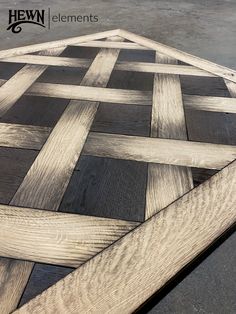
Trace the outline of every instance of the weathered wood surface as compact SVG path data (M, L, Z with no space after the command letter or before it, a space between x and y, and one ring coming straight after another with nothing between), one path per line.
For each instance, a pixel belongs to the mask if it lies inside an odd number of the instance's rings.
M165 64L160 64L145 62L117 61L114 70L127 71L144 72L151 73L176 74L181 75L200 76L215 77L215 75L203 70L197 68L192 66L181 65ZM0 62L20 63L35 64L48 65L52 66L75 67L85 68L89 67L93 60L82 58L56 57L45 56L31 55L21 55L23 56L12 57L8 58L0 59ZM124 42L119 44L125 44ZM107 41L103 43L108 43Z
M153 89L152 118L151 116L151 137L155 137L171 139L187 140L187 134L180 82L179 77L175 75L155 74L154 78ZM145 215L146 219L153 215L193 188L193 183L191 169L182 167L178 167L171 165L148 164L148 172L146 202ZM177 63L174 59L160 54L156 53L156 62L173 64Z
M100 157L106 156L111 158L126 159L140 161L174 165L178 165L190 167L196 167L205 168L220 169L236 158L236 147L229 145L221 145L206 143L175 140L156 138L152 138L136 137L132 136L91 133L87 140L83 153Z
M157 52L162 53L176 59L189 64L196 67L204 70L221 77L233 82L236 82L236 71L209 61L187 53L179 50L175 48L169 47L163 44L156 42L153 40L132 33L125 30L120 30L118 35L124 37L124 38L157 51Z
M0 123L0 147L9 147L16 148L31 149L40 150L47 139L51 131L52 128L29 125L12 124L6 123Z
M34 162L12 200L10 205L57 210L82 149L97 110L99 103L81 102L72 100L69 104ZM33 263L24 263L26 278L20 278L25 276L23 271L15 278L16 269L12 266L9 273L9 264L8 260L2 268L0 276L5 279L2 283L1 288L0 301L3 313L8 313L16 308L25 286L24 285L33 267ZM82 81L81 85L101 86L105 87L107 84L114 66L119 54L119 50L111 49L103 49L97 55ZM22 284L21 285L15 284L15 280ZM11 298L7 296L11 293ZM8 284L12 281L12 285ZM17 262L16 267L19 267Z
M114 219L101 218L83 215L65 214L19 207L0 205L0 219L1 223L0 236L0 256L24 260L27 260L70 267L77 267L111 244L132 229L138 225L138 223Z
M35 83L27 90L26 95L35 96L39 96L61 98L69 99L69 98L82 100L97 101L101 102L123 104L146 105L151 106L152 95L151 92L147 91L130 90L109 88L103 88L60 84L44 83ZM236 100L232 98L224 97L189 95L183 94L183 99L185 108L194 110L219 112L236 113ZM4 80L0 80L0 85L4 83Z
M226 103L232 106L227 108L232 108L229 110L234 110L233 106L233 102L231 102L231 104L227 101ZM213 108L212 112L213 110L214 112L214 108L217 108L216 102L212 105L210 105L210 108ZM231 111L224 110L223 103L226 100L223 100L222 103L222 111L229 112ZM196 102L201 100L199 99L195 99L195 103L198 103ZM137 70L140 65L139 63L138 65L134 65L137 66ZM209 102L213 101L214 100L210 99ZM209 74L209 76L215 76L210 74ZM175 71L173 68L172 71ZM187 97L189 96L188 94ZM203 100L202 97L201 99ZM191 102L190 105L191 107ZM200 109L203 110L205 109ZM163 71L165 71L164 69ZM147 106L146 108L148 108ZM37 145L36 143L35 145ZM121 66L122 68L122 65ZM218 103L218 100L217 101ZM207 109L207 106L206 107ZM109 129L109 126L108 127ZM26 137L27 139L27 136ZM10 269L10 266L9 267Z
M96 41L87 41L87 42L76 44L73 45L76 46L83 46L88 47L107 48L124 49L139 50L153 50L143 46L139 45L135 43L123 42L114 42Z
M213 169L220 169L236 158L236 146L231 145L215 144L198 142L175 140L167 139L130 136L102 133L90 132L83 148L82 154L100 157L107 157L111 158L164 164ZM0 123L0 147L7 147L40 150L50 134L51 128ZM184 179L180 175L181 180Z
M235 161L210 179L185 195L135 229L62 280L35 298L14 313L17 313L58 313L131 313L155 292L162 287L185 266L194 259L234 223L236 222L236 163Z
M218 76L220 76L231 81L236 82L236 72L228 68L215 64L214 63L189 54L181 51L177 49L169 47L165 45L132 33L120 29L116 30L108 31L90 35L86 35L78 37L71 38L63 40L54 41L47 43L38 44L22 47L4 50L0 51L0 58L4 58L14 56L30 53L45 49L56 48L64 46L82 43L91 40L101 39L106 37L118 35L126 39L127 39L147 48L152 49L164 54L192 65L209 72Z
M56 48L61 47L65 47L69 45L80 43L88 41L106 38L111 36L115 36L118 35L118 30L108 30L110 31L106 31L93 34L76 37L48 42L37 44L29 45L21 47L8 49L0 51L0 58L4 58L14 56L36 52L42 50Z
M0 117L4 115L15 103L25 92L37 79L48 67L44 65L26 65L21 69L4 84L0 89ZM49 50L42 51L38 54L43 55L58 55L62 53L65 48L64 46L63 48L60 48Z
M207 96L189 95L183 95L184 104L186 109L193 110L218 112L235 113L236 113L236 100L232 98L222 97Z
M226 80L224 80L227 87L231 96L231 97L236 98L236 84L230 81Z

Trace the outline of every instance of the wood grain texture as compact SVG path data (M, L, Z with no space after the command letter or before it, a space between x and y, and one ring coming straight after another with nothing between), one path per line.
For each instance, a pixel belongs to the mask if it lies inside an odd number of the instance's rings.
M136 162L127 160L122 160L106 158L101 158L90 156L81 156L73 174L60 206L59 211L103 217L143 222L144 215L145 197L146 177L147 167L145 163Z
M153 91L153 98L151 124L151 137L155 137L173 139L187 140L187 135L180 82L179 77L175 75L155 74L154 76ZM191 171L192 169L170 165L148 164L148 173L146 199L145 218L147 219L193 188L193 183ZM156 53L156 62L159 63L175 64L178 62L175 59Z
M216 77L216 75L210 73L192 66L181 65L167 64L159 64L147 62L118 61L115 66L113 70L126 71L130 71L152 73L175 74L181 75L200 76L212 77ZM8 58L0 59L0 62L18 63L37 64L45 65L56 66L76 67L85 68L89 67L92 61L89 59L62 57L39 56L37 55L23 55L21 56L12 57ZM127 44L125 43L119 43L122 44ZM108 43L107 41L103 43Z
M141 105L147 106L151 106L152 95L150 91L127 90L123 89L103 88L69 85L64 84L42 83L34 83L25 94L31 96L39 96L70 99L69 98L84 100L97 101L109 103ZM217 112L236 113L236 100L231 98L225 97L191 95L183 94L184 108L193 110ZM0 86L6 81L4 80L0 80Z
M230 81L226 80L224 80L225 83L231 96L231 97L236 98L236 84Z
M141 161L149 163L155 163L214 169L220 169L236 158L236 146L231 145L215 144L199 142L155 138L118 135L106 133L102 133L90 132L83 148L82 154L94 156L137 161ZM51 128L0 123L0 146L5 147L19 148L40 150L47 139L50 133ZM180 175L181 181L183 179Z
M106 38L111 36L115 36L118 35L118 30L110 30L108 31L100 32L98 33L74 37L62 40L59 40L53 41L37 44L29 45L21 47L8 49L0 51L0 58L4 58L8 57L21 55L36 52L42 50L55 48L64 47L74 44L94 40Z
M183 95L183 98L185 109L192 110L219 112L234 113L236 113L236 99L232 98L222 97L207 96L189 95ZM235 92L235 96L236 98L236 94Z
M157 63L141 62L131 62L121 61L116 64L115 70L129 71L142 72L150 73L171 74L194 76L215 77L215 75L213 74L198 68L191 66L172 64Z
M92 47L103 48L109 48L122 49L141 50L153 50L143 46L139 45L135 43L123 42L116 42L94 41L89 41L82 43L74 44L74 46Z
M193 260L236 221L236 161L228 166L203 184L186 194L181 198L170 205L164 210L155 215L112 245L80 267L62 280L13 313L48 313L131 313L163 286L185 266Z
M40 150L50 134L51 128L45 127L36 126L28 125L12 124L4 123L0 123L0 146L3 147L21 148L26 149L31 149Z
M165 45L139 35L134 34L125 30L120 30L118 33L119 36L123 37L128 40L132 41L140 45L142 45L173 58L184 62L196 67L202 69L211 73L229 80L229 81L236 82L236 71L209 61L179 50Z
M85 86L67 85L63 84L41 83L35 83L28 91L26 94L32 96L40 96L71 99L80 100L96 101L101 102L119 103L130 104L145 105L150 104L151 98L151 93L147 91L128 90L122 89L117 89L97 87Z
M95 103L75 101L71 101L53 130L50 136L37 157L10 203L11 205L29 207L57 210L69 181L76 163L79 157L91 125L97 110L99 103ZM103 86L107 84L115 63L118 57L119 50L111 49L103 49L97 55L82 81L82 85ZM3 298L0 298L3 313L8 313L16 308L25 286L18 288L17 284L13 286L7 283L5 288L5 281L1 284L4 291ZM9 281L13 282L17 280L20 282L26 282L21 278L15 277L15 270L10 273L7 263L5 267L0 270L8 275L0 274ZM27 278L33 267L33 263L27 263L23 262L25 266L25 275ZM14 295L14 300L8 299L8 294Z
M4 115L15 103L25 92L37 79L47 68L47 66L41 65L26 65L20 70L5 83L0 89L0 117ZM58 55L63 52L65 48L60 48L49 50L39 52L42 55Z
M77 37L45 43L32 45L16 48L9 49L0 51L0 58L4 58L14 56L35 52L40 50L54 48L81 43L91 40L101 39L106 37L118 35L124 38L134 42L139 45L143 46L147 48L155 50L174 58L190 64L211 73L229 80L230 81L236 82L236 72L226 67L221 66L211 62L195 56L189 54L181 51L177 49L169 47L165 45L132 33L124 30L113 30L94 34Z
M98 102L91 102L71 101L53 130L43 148L40 152L35 161L13 199L11 204L16 205L55 210L58 208L64 192L67 186L73 170L83 148L87 136L99 105ZM119 51L112 49L104 49L98 54L82 81L81 85L106 86L115 63L118 57Z
M85 154L101 157L106 156L106 157L140 161L164 164L177 165L189 167L197 167L204 168L221 169L236 158L236 146L228 145L223 145L207 143L186 141L167 139L129 136L112 134L98 133L91 133L87 139L83 152Z
M77 267L111 244L139 224L137 223L120 220L94 217L90 216L59 213L2 205L0 205L0 218L1 222L0 237L0 256L24 260L27 260L70 267Z
M1 171L0 180L0 203L9 204L13 196L17 190L27 172L37 155L37 151L29 150L31 151L21 150L12 148L8 148L0 147L0 167Z

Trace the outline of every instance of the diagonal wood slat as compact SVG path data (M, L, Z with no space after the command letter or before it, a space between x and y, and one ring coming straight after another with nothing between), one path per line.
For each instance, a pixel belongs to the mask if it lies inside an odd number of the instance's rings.
M118 29L99 33L0 51L0 62L27 63L24 67L7 81L0 79L0 116L4 115L22 95L52 97L70 99L69 103L54 129L46 127L0 123L0 147L41 150L9 205L0 205L0 256L0 314L8 314L15 310L26 285L35 261L79 268L68 276L13 313L132 313L155 292L162 287L185 266L195 258L236 221L236 146L188 141L183 109L236 113L236 71L230 69L126 31ZM148 162L145 220L144 223L76 215L56 212L81 154L94 156ZM132 136L89 132L100 102L115 103L127 105L152 106L151 125L151 137ZM223 78L232 98L192 95L182 95L179 75L184 75ZM153 93L148 91L106 88L112 70L154 73ZM89 68L80 86L35 82L48 66L61 66ZM156 63L142 62L117 61L120 49L143 50L152 50L156 52ZM90 47L102 48L94 60L63 57L58 56L67 46ZM222 170L208 181L194 189L191 171L187 166ZM177 60L181 60L189 65L178 65ZM188 112L188 123L192 122L191 112ZM189 136L193 138L193 131L190 127Z
M180 82L179 77L174 75L156 74L154 77L153 92L152 117L151 122L151 137L157 137L161 138L187 140L187 135ZM193 182L191 169L187 168L168 165L148 164L148 170L145 218L147 219L193 188ZM156 53L156 62L174 64L178 62L172 58Z
M13 313L22 314L36 314L45 312L49 314L62 313L131 313L163 286L185 266L195 258L232 225L236 220L236 160L207 181L183 196L165 209L156 214L144 223L80 267L69 275Z
M4 115L16 102L26 91L39 77L47 68L47 66L41 65L26 65L20 70L5 83L0 89L0 117ZM58 55L62 53L65 49L65 47L61 48L43 51L38 54L42 55ZM14 94L13 92L14 89Z
M236 71L209 61L179 50L175 48L169 47L165 45L139 35L134 34L125 30L120 30L118 35L126 39L147 47L173 58L189 64L196 67L204 70L216 75L233 82L236 82Z
M139 225L139 223L126 221L115 219L101 218L75 214L58 213L46 211L2 205L0 205L0 219L1 223L0 236L0 256L19 259L65 266L70 267L77 267L111 244L133 228Z
M29 207L57 210L69 181L76 163L79 157L91 125L96 113L99 103L95 103L76 101L71 100L69 104L53 130L47 141L40 152L10 203L11 205ZM15 309L19 301L34 263L29 263L22 262L25 270L15 278L19 262L13 260L10 269L11 273L9 273L9 261L5 262L0 270L0 276L4 279L1 285L3 293L0 296L0 303L2 307L2 313L8 313ZM82 81L81 85L103 86L104 88L107 84L114 66L119 54L119 50L111 49L103 49L97 55ZM9 285L9 282L17 282L22 284Z
M70 38L62 40L59 40L48 42L37 44L29 45L21 47L8 49L0 51L0 58L4 58L9 57L21 55L35 52L48 49L64 47L75 44L93 40L103 39L112 36L117 36L119 31L118 29L116 30L111 30L82 36Z

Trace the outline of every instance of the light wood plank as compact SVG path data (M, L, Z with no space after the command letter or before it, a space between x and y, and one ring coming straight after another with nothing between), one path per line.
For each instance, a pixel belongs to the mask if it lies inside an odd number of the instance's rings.
M173 139L187 140L185 119L180 82L179 77L175 75L155 74L153 86L153 98L151 124L151 137L155 137ZM192 169L170 165L148 164L148 172L146 198L145 218L147 219L162 209L193 188L193 182L191 170ZM171 64L175 64L178 62L175 59L156 53L156 62Z
M151 93L147 91L128 90L122 89L102 88L87 86L80 86L60 84L42 83L35 83L29 90L27 94L33 96L40 96L62 98L69 99L74 99L94 101L104 102L119 103L130 104L145 105L150 104L151 98Z
M0 237L0 256L24 260L60 265L70 267L77 267L111 244L140 223L113 219L101 218L76 214L56 213L26 208L0 205L0 218L1 222Z
M21 55L24 54L36 52L41 50L50 49L54 48L65 47L69 45L80 43L93 40L101 39L109 37L118 35L118 30L108 30L110 31L106 31L87 35L72 37L73 38L64 39L53 41L37 44L29 45L21 47L14 48L3 50L0 51L0 58L4 58L8 57Z
M66 99L71 98L75 99L97 101L109 103L129 104L140 105L151 105L152 98L152 94L148 91L126 90L122 89L102 88L83 86L68 85L62 84L40 83L34 83L25 94L31 96L39 96L64 98ZM236 100L231 98L223 97L188 95L183 94L184 105L186 109L206 111L234 113L236 112ZM4 84L5 80L0 80L0 86Z
M32 55L28 54L29 55L21 55L19 56L0 59L0 62L19 63L35 64L46 65L55 66L74 67L87 68L91 65L92 61L93 60L82 58L78 58L60 57L56 57L44 56L44 57L36 55Z
M58 313L131 313L163 286L184 267L193 260L236 221L236 162L234 162L200 186L191 191L162 211L157 214L83 265L59 282L13 313L21 314L32 313L36 314L45 312L49 314Z
M209 61L189 54L181 51L177 49L169 47L165 45L135 34L131 33L127 31L118 29L94 34L77 37L61 40L54 41L40 44L30 45L22 47L14 48L0 51L0 58L4 58L14 56L30 53L45 49L56 48L73 44L85 42L91 40L106 38L106 37L118 35L122 37L127 39L147 48L155 50L174 58L190 64L211 73L229 80L230 81L236 82L236 71L230 69L226 67L221 66Z
M160 64L145 62L136 62L118 61L113 69L123 71L132 71L139 72L171 74L185 75L211 77L216 77L216 75L210 73L192 66L179 65L167 64ZM85 68L89 67L92 61L93 60L81 58L57 57L44 56L32 55L23 55L21 56L12 57L8 58L0 59L0 62L21 63L46 65L55 66L76 67Z
M231 96L231 97L236 98L236 84L230 81L226 80L224 80L225 83L228 89Z
M194 110L201 110L206 111L219 112L236 113L236 99L224 97L205 96L191 95L183 95L183 98L185 109ZM235 98L236 96L236 91L235 93Z
M141 50L153 50L143 46L134 43L124 42L115 42L109 41L111 42L99 41L87 41L87 42L75 44L72 45L75 46L91 47L102 48L109 48L122 49Z
M26 65L20 70L5 83L0 89L0 117L4 115L16 102L47 68L47 66L43 65ZM43 51L40 52L41 55L57 55L63 52L64 48L55 49Z
M229 81L236 82L236 71L209 61L179 50L175 48L170 47L147 38L132 33L125 30L120 30L118 34L126 39L147 47L166 55L171 57L189 64L198 68L202 69L211 73L229 80Z
M119 135L104 133L98 133L90 132L81 154L94 156L128 160L141 161L149 163L156 163L194 167L213 169L220 169L233 160L236 156L236 146L230 145L215 144L199 142L186 141L167 139ZM32 149L40 150L45 142L50 133L51 128L0 123L0 146L5 147Z
M133 160L147 162L165 164L176 165L190 167L197 167L211 169L221 169L236 158L236 146L213 144L209 143L195 142L167 139L143 137L127 136L123 135L90 133L83 151L84 155L85 154L101 157L107 157L121 159Z
M40 150L47 139L51 131L51 128L45 127L36 126L28 125L12 124L4 123L0 123L0 146L3 147L21 148L26 149L31 149Z
M30 169L13 198L10 204L17 206L40 208L53 210L57 210L69 181L76 163L79 157L91 125L97 110L99 103L84 102L71 100L67 107ZM3 293L0 297L0 303L2 307L2 313L8 313L16 308L25 286L23 284L27 281L26 278L22 279L21 277L28 276L31 271L34 264L29 262L24 264L25 272L19 274L19 278L15 276L16 271L12 265L9 273L9 261L6 261L5 266L2 267L0 277L5 278L2 283ZM81 85L101 86L105 87L108 81L119 53L119 50L111 49L103 49L97 55L82 81ZM21 281L22 285L14 284ZM15 285L9 285L9 281ZM7 297L10 293L11 297Z
M216 77L216 75L193 66L186 65L168 64L162 64L162 62L158 63L138 62L131 62L121 61L116 64L115 70L130 71L141 72L152 73L185 75L196 76L212 77Z

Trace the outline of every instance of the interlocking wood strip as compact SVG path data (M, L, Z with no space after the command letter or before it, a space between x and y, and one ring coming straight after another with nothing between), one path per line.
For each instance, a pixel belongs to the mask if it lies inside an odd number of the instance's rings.
M236 113L236 99L224 97L205 96L191 95L183 95L184 105L185 105L185 109L200 110L206 111L219 112Z
M96 101L110 103L132 104L139 105L151 105L152 97L152 93L148 91L126 90L122 89L102 88L83 86L67 85L63 84L41 83L34 83L27 91L25 94L31 96L40 96L62 98L68 99L71 98L75 99ZM236 99L225 97L204 96L192 95L183 95L184 106L187 109L208 111L219 112L236 113ZM5 80L0 80L0 86L4 84Z
M119 30L108 30L110 31L106 31L98 33L75 37L62 40L59 40L48 42L37 44L29 45L21 47L8 49L0 51L0 58L4 58L14 56L35 52L47 49L62 47L66 47L66 46L84 42L92 40L102 39L105 38L118 35Z
M198 68L202 69L211 73L229 80L229 81L236 82L236 71L209 61L189 54L185 52L179 50L154 41L150 39L132 33L125 30L120 30L118 34L120 36L131 41L133 41L139 44L147 47L169 56L176 59L192 65Z
M236 146L214 144L206 143L164 139L158 138L140 137L111 134L105 134L91 133L87 140L83 153L86 154L101 157L108 157L112 158L134 160L155 163L175 165L190 167L198 167L212 169L221 169L236 158Z
M97 110L99 103L95 103L76 101L71 100L67 107L30 169L13 198L10 204L16 206L33 207L53 210L57 210L69 181L76 163L79 157L91 125ZM12 260L12 265L9 273L9 261L6 261L0 271L0 276L4 279L1 286L3 292L0 296L0 302L3 313L9 313L17 306L34 263L24 263L25 270L16 277L15 274L19 263ZM110 49L103 49L97 55L82 81L81 85L101 86L106 87L120 50ZM16 280L19 284L15 284ZM8 284L12 281L12 285Z
M69 104L53 130L50 128L0 123L0 146L41 150L9 205L0 205L1 226L0 233L0 254L7 257L18 258L76 267L83 264L73 273L21 308L18 313L107 313L128 313L132 312L236 221L236 161L202 185L175 201L180 196L193 187L190 170L184 167L202 167L220 169L236 158L236 146L187 141L183 105L186 109L236 113L236 100L232 98L189 95L182 95L178 75L190 75L223 78L232 97L236 97L236 71L224 67L122 30L114 30L70 39L0 51L0 61L26 63L28 64L8 81L0 80L0 96L3 115L22 95L53 97L71 99ZM76 164L81 153L89 155L149 162L149 174L147 195L146 218L155 215L140 226L136 223L104 218L84 217L43 211L36 208L57 210ZM152 106L151 137L143 137L89 132L100 101L127 105ZM33 267L34 263L0 258L0 294L1 314L7 314L15 309ZM105 88L113 70L155 73L153 96L149 91ZM43 83L34 83L48 65L89 68L80 86ZM45 50L58 54L68 46L104 47L93 61L85 59L45 56ZM117 61L119 49L140 49L157 51L157 63ZM39 55L21 55L40 51ZM177 59L189 65L177 65ZM97 41L108 37L107 41Z
M12 124L4 123L0 123L0 146L3 147L21 148L26 149L31 149L40 150L50 134L51 128L45 127L36 126L28 125Z
M187 136L181 89L179 77L175 75L155 74L153 86L153 99L151 125L151 137L157 137L161 138L187 140ZM193 188L193 183L191 169L169 165L148 164L148 173L146 199L145 219L147 219ZM156 62L174 64L177 62L172 58L156 53Z
M231 96L232 97L236 98L236 84L230 81L226 80L224 80L227 87Z
M41 65L26 65L20 70L0 88L0 117L4 115L15 103L25 92L37 79L47 68L47 66ZM57 55L63 52L64 48L59 48L40 52L40 54L45 55ZM14 94L13 92L14 89Z
M88 137L83 149L82 154L95 156L129 160L141 161L151 163L156 163L213 169L221 169L236 158L236 146L230 145L215 144L198 142L176 140L155 138L129 136L103 133L97 133L91 132ZM7 147L40 150L50 134L51 129L47 127L40 127L0 123L0 147Z
M87 41L87 42L75 44L72 45L75 46L81 46L88 47L107 48L124 49L139 50L153 50L144 46L133 43L125 42L114 42L96 41Z
M122 89L102 88L87 86L81 86L61 84L43 83L35 83L26 93L26 95L35 96L42 96L49 97L70 99L83 100L102 102L121 103L128 104L147 105L151 105L151 92L146 91L128 90Z
M102 218L80 215L60 213L9 206L4 205L0 205L0 219L1 223L0 236L0 256L20 259L59 265L70 267L77 267L118 239L126 233L136 227L139 223L113 219Z
M145 62L117 61L114 70L127 71L143 72L150 73L160 73L171 74L186 75L197 76L216 77L216 75L210 73L192 66L180 65L164 64L160 64ZM8 58L0 59L0 62L21 63L35 64L57 66L86 68L90 66L92 60L79 58L59 57L42 56L34 55L23 55L21 56L12 57Z
M60 313L131 313L153 294L164 285L186 265L203 251L236 221L236 161L207 181L187 194L157 214L83 265L65 278L32 300L14 313L32 313L36 314L45 312L49 314Z

